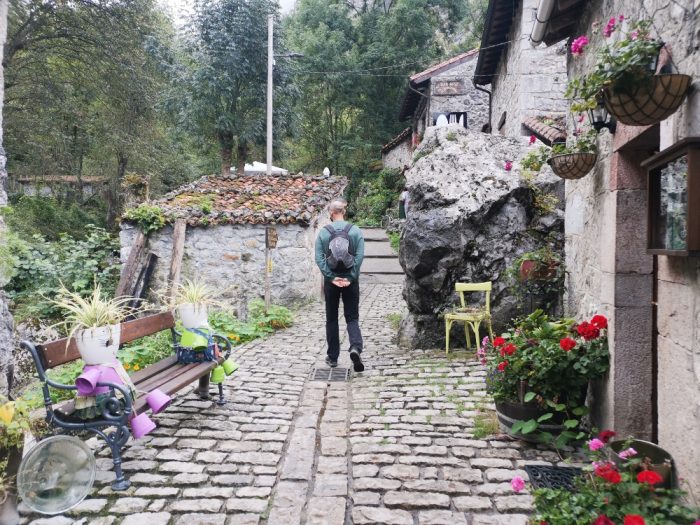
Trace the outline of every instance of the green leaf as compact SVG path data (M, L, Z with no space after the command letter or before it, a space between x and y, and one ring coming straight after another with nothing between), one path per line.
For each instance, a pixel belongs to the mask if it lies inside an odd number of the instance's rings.
M578 426L579 424L579 420L574 419L571 419L564 421L563 426L568 429L572 429Z
M515 434L520 433L523 427L525 422L523 421L517 421L512 425L511 429L511 433Z
M536 393L534 392L527 392L524 397L524 402L526 402L526 403L531 401L536 397Z
M564 404L557 404L554 408L556 409L554 410L561 412L566 410L566 405Z
M577 416L582 416L588 413L588 409L585 407L574 407L576 408L572 409L572 413Z
M554 414L552 413L545 413L537 419L537 422L540 423L548 420L552 418Z
M528 434L536 430L538 426L538 422L533 419L531 419L524 423L522 430L522 434Z

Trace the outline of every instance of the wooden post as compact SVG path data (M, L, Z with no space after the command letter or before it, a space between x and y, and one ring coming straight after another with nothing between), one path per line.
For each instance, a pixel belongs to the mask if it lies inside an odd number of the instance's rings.
M140 229L137 234L126 262L123 267L118 285L115 294L116 297L125 297L133 287L133 281L139 266L138 264L144 251L147 238Z
M180 281L180 276L183 257L187 223L185 219L177 219L174 226L172 255L169 273L167 283L167 298L171 300Z
M270 279L271 267L269 235L269 228L266 228L265 234L265 298L264 296L265 304L265 314L267 314L270 306L270 290L271 286Z

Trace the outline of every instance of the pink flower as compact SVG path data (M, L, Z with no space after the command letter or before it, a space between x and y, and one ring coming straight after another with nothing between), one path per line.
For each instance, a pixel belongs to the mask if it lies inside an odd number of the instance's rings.
M639 36L639 31L636 30L632 32L631 31L630 36L629 34L631 40L637 40Z
M637 455L637 451L633 448L631 448L631 447L627 449L622 451L617 455L620 457L626 459L633 456Z
M523 478L519 476L516 476L512 478L511 482L511 486L512 488L516 493L522 491L525 487L525 482Z
M582 123L584 120L584 116L583 114L579 114L578 119L577 119L579 123Z
M508 160L507 160L504 167L505 169L505 171L511 171L513 165L512 161Z
M535 143L536 141L537 140L535 135L533 134L534 135L530 135L529 140L529 144L531 145Z
M604 447L604 444L600 439L594 438L589 441L588 442L588 446L591 451L595 451L600 449Z
M625 16L621 14L620 16L619 14L618 21L621 23L625 20Z
M615 31L616 27L616 19L615 17L611 17L603 31L603 33L606 38L610 37L613 32Z
M588 38L584 35L578 37L572 42L571 47L571 51L573 55L577 56L582 54L584 50L585 46L589 44Z

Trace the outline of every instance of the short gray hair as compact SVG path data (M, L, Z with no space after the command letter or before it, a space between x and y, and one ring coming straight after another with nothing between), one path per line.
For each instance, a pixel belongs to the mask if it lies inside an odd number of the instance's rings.
M347 201L342 198L336 198L330 203L329 207L330 213L340 213L344 215L346 213L347 205Z

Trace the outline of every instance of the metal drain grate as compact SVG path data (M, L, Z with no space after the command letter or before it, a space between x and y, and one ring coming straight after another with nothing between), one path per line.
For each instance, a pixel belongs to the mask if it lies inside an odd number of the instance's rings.
M574 491L574 481L576 477L580 476L582 469L573 467L558 467L534 465L526 465L525 469L534 488L542 488L565 489L570 491Z
M343 382L347 382L349 378L349 369L337 367L335 368L316 368L312 371L311 380L316 381Z

